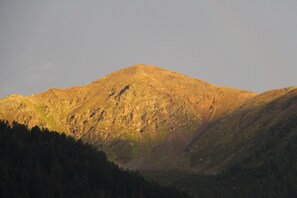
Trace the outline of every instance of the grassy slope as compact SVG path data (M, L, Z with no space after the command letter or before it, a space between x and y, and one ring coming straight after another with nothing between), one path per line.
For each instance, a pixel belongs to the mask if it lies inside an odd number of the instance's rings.
M241 156L245 156L249 153L254 151L254 147L259 144L258 139L269 132L269 129L279 123L283 123L288 118L297 114L297 88L288 88L290 89L277 90L259 95L252 99L232 114L229 115L216 122L208 128L207 127L206 133L201 136L192 143L189 150L191 158L191 163L194 169L202 170L214 173L221 170L233 160Z

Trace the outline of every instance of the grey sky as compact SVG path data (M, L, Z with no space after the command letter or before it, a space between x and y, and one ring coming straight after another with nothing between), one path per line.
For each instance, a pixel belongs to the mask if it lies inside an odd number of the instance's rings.
M250 0L246 1L216 0L190 0L186 1L176 0L120 0L116 1L112 0L55 0L25 0L0 0L0 98L12 93L18 93L24 95L40 92L52 87L64 88L88 83L109 73L139 63L152 64L216 84L261 92L270 89L284 87L297 84L297 0Z

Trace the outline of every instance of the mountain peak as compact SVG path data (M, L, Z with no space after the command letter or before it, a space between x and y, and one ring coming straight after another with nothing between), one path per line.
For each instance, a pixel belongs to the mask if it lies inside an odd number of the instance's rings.
M158 66L149 64L136 64L134 65L133 65L129 67L125 68L128 69L143 70L149 70L158 69L165 70Z
M133 75L131 76L139 74L144 73L151 75L157 75L161 73L174 73L170 71L154 65L138 64L131 66L120 70L115 72L116 73L124 75L124 74Z
M159 67L153 65L137 64L132 66L131 66L118 71L120 73L126 73L132 75L132 76L145 73L146 74L150 75L151 74L155 74L155 75L159 72L164 72L169 71L164 69L163 69Z
M115 72L84 86L65 89L53 89L18 100L0 100L0 118L12 121L15 120L30 127L35 125L66 133L76 138L102 147L114 160L123 163L128 163L128 167L136 167L134 162L152 154L162 164L170 161L162 161L161 155L175 157L175 153L182 150L189 142L200 128L204 127L210 122L230 113L256 94L218 86L152 65L138 64ZM150 162L144 162L141 164L147 166Z
M158 67L159 66L141 64L137 64L132 66L119 70L108 75L93 82L92 84L108 85L111 87L123 86L125 84L136 84L145 86L149 84L155 84L152 86L158 86L156 87L168 85L169 83L173 85L178 84L191 83L191 81L199 81L205 83L205 82L195 79L189 77L175 72Z
M131 68L132 70L132 68L137 69L152 68L160 68L158 66L146 64L137 64L133 65L127 68Z

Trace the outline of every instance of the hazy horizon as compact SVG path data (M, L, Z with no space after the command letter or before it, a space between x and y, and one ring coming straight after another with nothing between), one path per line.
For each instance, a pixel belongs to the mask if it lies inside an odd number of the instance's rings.
M20 1L13 0L9 1L0 1L0 84L0 97L15 93L26 95L41 92L53 87L58 88L64 88L86 84L117 70L137 64L151 64L209 82L214 84L259 92L274 89L297 85L297 1L234 1L230 0L224 1L207 0L197 1L179 1L175 0L159 1L80 1L76 0L72 1Z

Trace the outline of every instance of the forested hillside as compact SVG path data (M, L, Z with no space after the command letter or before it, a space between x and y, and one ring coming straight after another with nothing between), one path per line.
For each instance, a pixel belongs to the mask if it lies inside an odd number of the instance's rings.
M7 123L0 121L0 198L17 197L29 198L52 197L69 197L73 198L78 197L109 197L107 198L133 197L137 198L142 197L169 197L188 197L171 187L161 187L155 183L147 181L141 176L135 172L121 169L116 165L106 160L106 156L103 152L99 152L91 146L84 144L80 141L76 141L72 138L55 132L51 132L34 127L30 130L23 125L15 124L9 127Z

